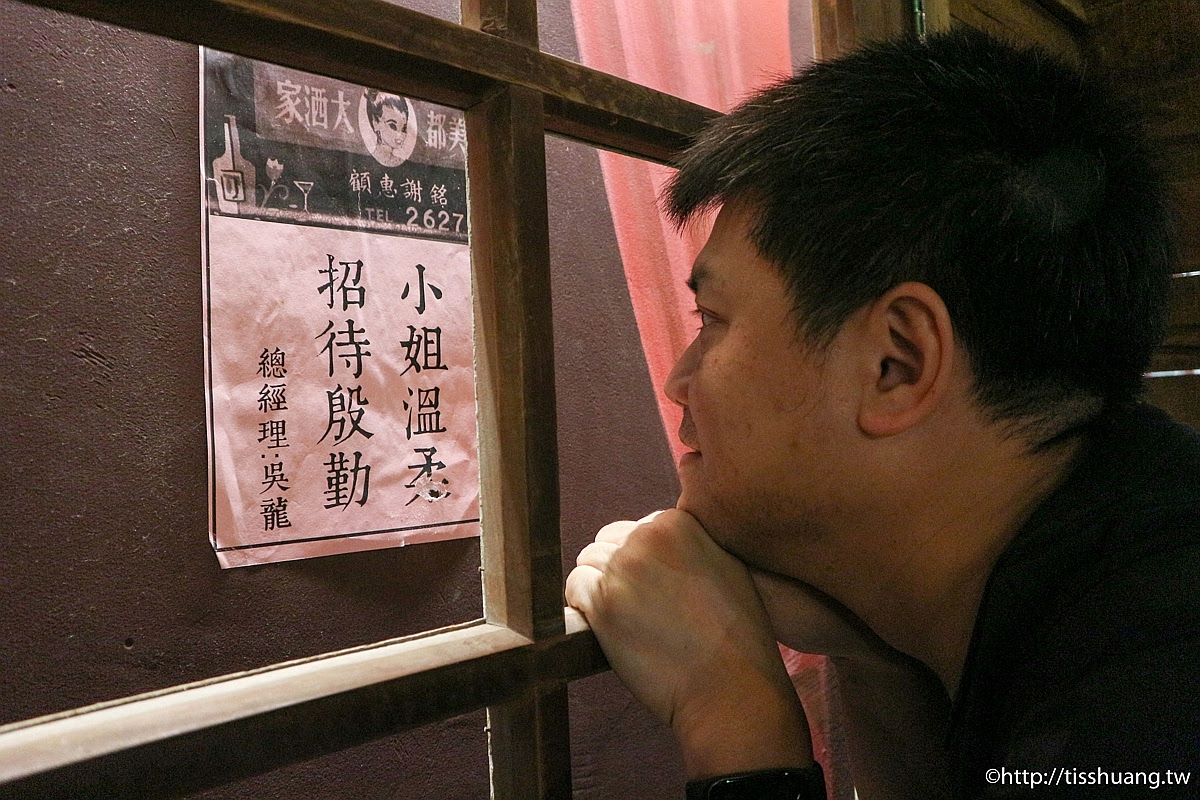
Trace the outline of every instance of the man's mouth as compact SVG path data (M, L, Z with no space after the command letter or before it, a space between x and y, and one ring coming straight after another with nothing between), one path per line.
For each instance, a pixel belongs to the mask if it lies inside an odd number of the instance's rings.
M682 444L694 452L699 453L699 448L696 442L696 430L693 422L687 409L685 407L682 421L679 428L678 437Z

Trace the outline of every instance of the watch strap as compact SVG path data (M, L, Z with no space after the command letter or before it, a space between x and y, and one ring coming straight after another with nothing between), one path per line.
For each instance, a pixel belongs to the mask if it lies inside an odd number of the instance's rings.
M688 782L686 789L686 800L826 800L826 792L822 767L815 761L810 767L775 769L727 775Z

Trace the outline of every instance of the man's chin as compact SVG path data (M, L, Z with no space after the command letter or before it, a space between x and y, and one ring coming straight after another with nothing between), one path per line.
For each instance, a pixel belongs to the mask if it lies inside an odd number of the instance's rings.
M679 475L681 491L676 503L676 508L692 515L711 536L710 524L718 522L703 487L702 476L699 472L699 455L695 453L688 453L681 458Z
M734 523L722 505L704 493L698 475L689 476L682 468L683 458L680 464L681 492L675 507L692 515L715 543L732 555L750 564L744 543L740 541L737 533L742 527Z

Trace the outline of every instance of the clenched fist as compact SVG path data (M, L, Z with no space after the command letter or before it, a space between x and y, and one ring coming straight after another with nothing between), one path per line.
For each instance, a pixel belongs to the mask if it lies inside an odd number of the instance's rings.
M615 671L630 690L659 719L672 726L682 745L689 779L775 767L805 767L813 761L807 721L785 669L766 613L747 568L713 541L693 516L681 510L666 510L634 522L616 522L602 528L593 543L584 548L566 582L566 600L585 615Z

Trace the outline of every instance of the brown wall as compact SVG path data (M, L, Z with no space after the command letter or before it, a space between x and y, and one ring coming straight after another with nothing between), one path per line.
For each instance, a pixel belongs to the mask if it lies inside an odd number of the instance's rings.
M1008 39L1036 45L1077 63L1082 60L1082 30L1049 11L1046 5L1036 0L949 0L949 10L952 24L962 24Z
M1180 273L1200 271L1200 5L1193 0L1089 0L1088 13L1092 24L1090 54L1095 64L1114 75L1125 94L1144 107L1151 121L1150 132L1163 155L1165 172L1171 184L1176 205L1181 256L1179 266ZM1200 370L1200 276L1176 279L1170 331L1156 361L1155 370ZM1149 399L1194 426L1200 427L1200 375L1156 379L1149 381Z
M1162 155L1163 170L1170 183L1176 207L1181 255L1178 272L1200 271L1200 4L1193 0L947 0L951 21L1040 46L1108 76L1130 102L1143 108L1149 120L1150 138ZM1200 275L1175 279L1170 330L1152 365L1153 372L1200 370ZM1155 377L1147 380L1147 399L1193 426L1200 427L1200 375ZM1082 25L1068 10L1082 11Z
M0 450L0 601L3 642L0 723L285 660L481 617L478 542L469 540L221 571L208 543L201 333L196 48L0 0L0 355L3 446ZM594 151L554 141L549 148L564 551L565 562L607 521L672 504L678 487L642 357ZM487 798L485 717L477 713L212 791L209 798ZM576 783L580 797L651 798L678 793L681 777L669 739L610 676L598 676L571 687ZM568 3L555 0L542 28L560 49L574 50ZM429 0L429 9L454 19L453 5Z

